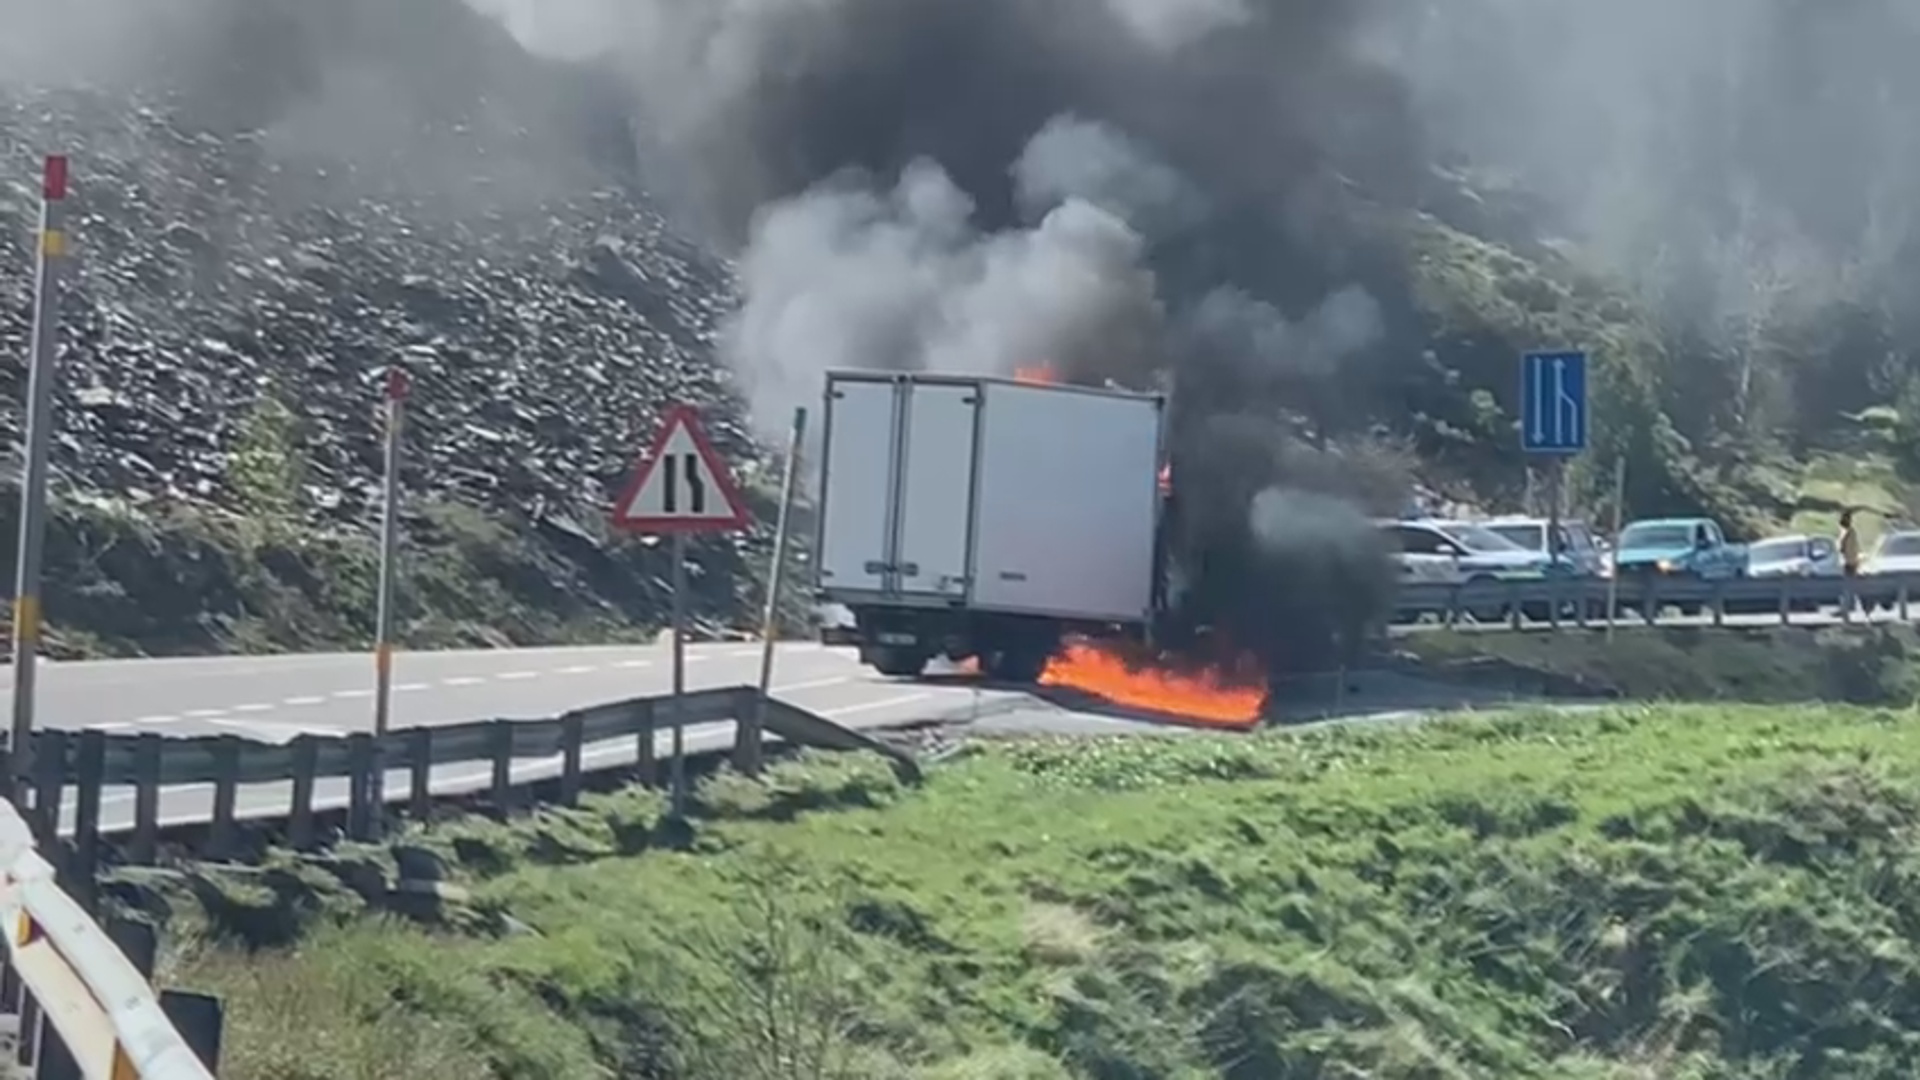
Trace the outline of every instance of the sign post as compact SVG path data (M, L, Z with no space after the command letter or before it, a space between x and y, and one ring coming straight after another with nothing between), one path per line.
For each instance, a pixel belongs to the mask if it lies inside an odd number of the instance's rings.
M30 366L25 425L25 459L21 489L21 509L16 562L16 582L12 613L12 657L14 677L9 753L11 775L7 779L9 796L20 806L31 771L31 738L34 725L35 679L42 622L40 592L57 353L59 282L68 247L64 224L69 181L68 158L56 155L45 158L43 166L42 206L31 330ZM44 820L57 821L57 812Z
M377 741L389 732L392 685L392 633L400 498L400 477L404 405L410 391L410 380L403 367L390 366L385 379L385 431L383 497L377 589L375 659L376 673L374 730ZM382 820L384 763L376 761L368 784L375 821Z
M1530 351L1521 357L1522 448L1526 454L1548 458L1548 524L1547 545L1552 567L1557 564L1561 554L1559 541L1565 460L1586 450L1589 432L1588 355L1581 351ZM1549 621L1558 624L1558 604L1551 604Z
M806 408L796 406L784 469L774 544L768 576L762 623L762 651L758 685L760 695L750 717L741 718L740 741L736 756L738 767L747 776L757 776L761 768L764 731L763 712L773 673L778 610L788 549L791 513L807 417Z
M672 574L672 687L671 814L677 819L684 818L686 796L684 715L685 673L684 645L687 628L686 539L689 534L735 531L746 527L750 518L728 466L709 441L696 408L680 404L669 410L649 450L635 468L614 504L611 526L631 533L666 534L671 538Z

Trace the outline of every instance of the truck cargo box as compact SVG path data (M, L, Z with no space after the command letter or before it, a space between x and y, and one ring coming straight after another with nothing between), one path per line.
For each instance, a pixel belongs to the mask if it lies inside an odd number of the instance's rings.
M971 376L835 372L827 380L816 560L822 597L854 609L911 608L1033 616L1072 622L1143 623L1152 616L1160 503L1157 485L1165 399L1152 395Z

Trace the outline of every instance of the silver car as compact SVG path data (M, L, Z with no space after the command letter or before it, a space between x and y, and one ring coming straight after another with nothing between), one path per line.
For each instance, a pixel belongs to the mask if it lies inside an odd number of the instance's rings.
M1832 538L1789 535L1767 539L1752 544L1749 549L1748 577L1767 578L1789 576L1812 577L1841 577L1843 568L1836 543Z

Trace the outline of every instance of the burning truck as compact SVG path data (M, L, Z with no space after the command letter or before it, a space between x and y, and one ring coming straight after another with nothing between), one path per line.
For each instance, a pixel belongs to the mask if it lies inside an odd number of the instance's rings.
M861 660L885 675L916 676L936 657L975 663L988 677L1007 682L1063 682L1106 694L1244 720L1259 712L1270 677L1331 670L1350 661L1391 595L1391 568L1364 516L1348 500L1300 488L1271 439L1203 412L1183 432L1194 473L1173 466L1169 395L1060 383L1039 369L1009 378L902 372L836 371L827 375L815 562L819 599L851 610Z
M934 657L976 661L988 677L1012 682L1036 682L1068 636L1148 642L1166 605L1163 476L1165 396L1018 379L914 373L834 372L827 375L815 561L820 599L850 609L863 662L890 676L917 676Z

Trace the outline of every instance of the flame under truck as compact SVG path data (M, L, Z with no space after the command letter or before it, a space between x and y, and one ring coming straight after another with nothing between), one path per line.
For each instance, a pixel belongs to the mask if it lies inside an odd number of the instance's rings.
M978 660L985 675L1025 683L1038 677L1066 634L1146 639L1164 602L1162 527L1166 398L1162 395L985 377L911 373L834 372L827 375L815 555L818 599L850 609L862 660L885 675L917 676L935 656Z

